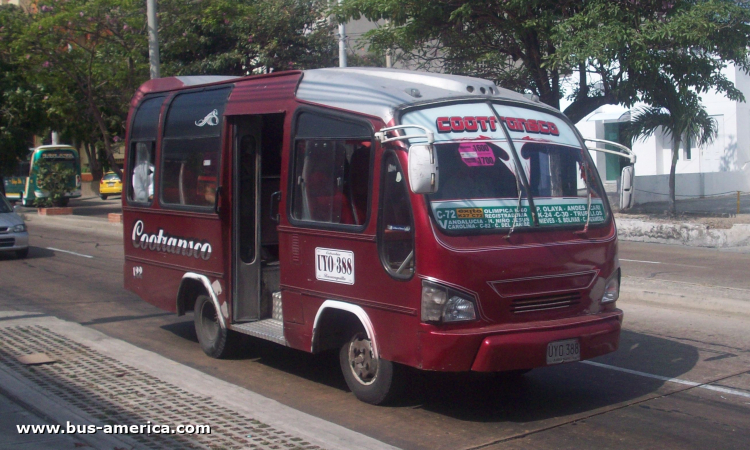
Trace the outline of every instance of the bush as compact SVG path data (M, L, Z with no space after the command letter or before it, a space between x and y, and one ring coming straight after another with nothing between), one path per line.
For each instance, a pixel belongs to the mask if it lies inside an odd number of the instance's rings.
M36 178L36 183L38 187L48 192L47 197L34 199L34 205L38 207L47 207L66 206L68 200L64 194L73 188L69 185L71 179L75 179L76 173L74 170L63 163L55 163L48 161L39 161L35 168Z

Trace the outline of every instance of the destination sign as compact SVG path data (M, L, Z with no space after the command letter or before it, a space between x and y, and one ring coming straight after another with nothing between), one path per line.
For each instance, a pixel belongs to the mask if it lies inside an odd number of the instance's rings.
M461 207L454 202L445 202L451 206L434 205L433 210L435 217L442 228L449 231L470 230L485 230L505 228L516 227L527 227L533 225L529 206L523 202L520 211L515 204L507 204L507 201L495 201L493 205L474 205L470 207ZM559 203L555 203L555 198L535 205L540 226L583 225L587 222L589 209L586 202L567 202L563 199L558 199ZM601 223L605 221L605 211L601 200L592 200L590 211L591 218L589 224Z

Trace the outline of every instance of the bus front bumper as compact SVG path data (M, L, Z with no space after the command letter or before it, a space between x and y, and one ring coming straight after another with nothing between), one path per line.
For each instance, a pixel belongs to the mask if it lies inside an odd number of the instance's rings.
M420 332L421 362L420 367L425 370L495 372L529 369L551 365L547 363L548 344L555 342L577 339L580 346L580 361L617 351L623 314L620 309L611 312L559 320L497 325L473 329L442 331Z

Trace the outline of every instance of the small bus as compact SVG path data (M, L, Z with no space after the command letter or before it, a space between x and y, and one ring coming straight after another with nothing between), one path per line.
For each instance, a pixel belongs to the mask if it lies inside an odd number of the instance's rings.
M69 179L68 184L70 191L65 194L64 199L66 203L71 198L77 198L81 196L81 169L79 155L75 148L67 145L45 145L33 149L25 160L19 162L13 175L4 179L6 194L9 201L19 202L25 206L33 206L35 199L47 197L48 193L37 186L37 173L35 169L41 161L48 161L52 163L60 163L74 170L74 175Z
M210 357L223 358L249 335L306 352L338 351L342 373L350 389L362 401L378 405L397 398L407 366L427 371L523 373L531 369L593 358L617 350L624 313L616 307L621 279L616 228L610 204L585 143L573 124L560 111L478 78L378 68L330 68L235 78L198 76L155 79L142 84L132 100L128 121L123 201L125 253L124 287L153 305L180 315L192 312L200 347ZM632 171L623 173L623 185L632 185Z

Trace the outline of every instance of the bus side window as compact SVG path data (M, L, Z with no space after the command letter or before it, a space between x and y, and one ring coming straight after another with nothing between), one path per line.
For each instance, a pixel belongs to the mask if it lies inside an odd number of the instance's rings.
M367 208L369 189L370 167L370 152L371 142L367 140L356 140L309 139L297 141L295 149L295 185L292 212L294 219L306 221L360 226L364 224L367 218Z
M383 178L381 186L380 212L379 217L378 238L381 260L386 270L394 277L405 279L411 278L415 268L414 255L414 241L413 222L408 187L401 166L395 153L388 153L383 160Z
M135 142L131 151L131 164L128 166L132 168L130 183L129 198L131 201L143 203L149 202L153 199L154 187L154 161L153 142Z

